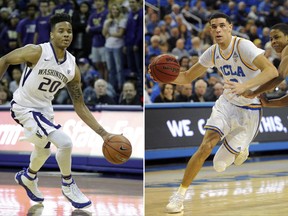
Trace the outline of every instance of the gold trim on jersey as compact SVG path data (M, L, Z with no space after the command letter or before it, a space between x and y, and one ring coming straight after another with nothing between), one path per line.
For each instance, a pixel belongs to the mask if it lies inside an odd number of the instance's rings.
M233 42L232 47L230 53L229 52L227 59L224 55L223 56L221 51L219 45L218 46L220 56L224 59L227 60L231 57L234 51L235 43L237 38L236 35L233 39Z
M241 37L237 42L237 48L240 59L245 66L250 69L254 71L257 71L259 69L255 67L256 66L251 65L246 62L241 58L241 54L239 48L239 44L241 39L242 41Z

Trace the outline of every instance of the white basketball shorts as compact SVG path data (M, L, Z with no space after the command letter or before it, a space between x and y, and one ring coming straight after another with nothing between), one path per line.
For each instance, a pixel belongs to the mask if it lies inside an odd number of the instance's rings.
M227 148L227 150L233 154L239 154L240 151L245 149L252 141L254 139L258 132L259 127L262 114L262 109L260 104L253 104L245 106L238 106L234 105L228 102L222 95L216 102L213 107L211 115L206 124L205 127L207 129L213 130L219 133L223 141L223 145Z

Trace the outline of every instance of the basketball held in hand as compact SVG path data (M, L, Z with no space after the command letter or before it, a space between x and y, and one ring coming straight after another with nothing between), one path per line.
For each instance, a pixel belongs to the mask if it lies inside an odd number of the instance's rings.
M163 55L158 56L154 59L150 65L150 73L154 80L158 82L166 83L170 83L174 81L178 76L180 71L180 66L177 60L174 56L166 54L161 54Z
M107 161L113 164L122 164L129 160L130 157L132 153L132 147L130 142L125 136L121 135L113 135L108 138L108 139L104 141L102 148L102 151L104 156Z

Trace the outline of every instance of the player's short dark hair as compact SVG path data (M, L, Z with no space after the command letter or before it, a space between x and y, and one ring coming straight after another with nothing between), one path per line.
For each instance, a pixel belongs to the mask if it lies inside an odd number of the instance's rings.
M284 33L284 35L288 35L288 25L285 23L280 23L276 24L270 28L272 29L270 30L275 29L276 29Z
M209 23L211 24L211 20L214 19L218 18L222 18L226 19L229 24L233 23L232 22L229 16L223 13L217 12L216 12L212 14L209 19Z
M56 24L60 22L69 22L72 26L72 21L70 15L65 13L57 13L50 18L51 30L55 27Z

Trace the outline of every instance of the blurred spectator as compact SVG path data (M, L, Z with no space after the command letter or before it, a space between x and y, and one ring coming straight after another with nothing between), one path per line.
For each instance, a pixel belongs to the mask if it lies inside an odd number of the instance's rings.
M11 11L11 14L19 15L19 10L17 9L17 5L19 1L17 0L17 3L16 0L7 0L6 3L7 1L7 6L10 11ZM32 3L32 1L29 2Z
M262 31L262 35L260 35L260 38L262 42L262 44L264 47L266 43L270 41L270 29L268 27L264 27Z
M0 33L0 43L2 48L0 52L0 55L4 55L13 50L19 47L18 45L18 41L16 28L19 22L19 17L14 14L11 14L9 22Z
M196 55L200 56L204 51L203 46L201 43L201 41L199 37L193 37L191 40L192 48L188 51L189 55Z
M150 14L149 17L149 18L145 25L147 30L147 34L151 36L152 35L153 35L154 28L158 26L159 18L157 13L153 11L154 12Z
M52 12L52 14L61 13L66 13L70 15L72 18L74 7L74 5L69 1L71 0L58 0L58 2L54 8Z
M237 25L241 25L241 26L245 25L246 22L248 17L248 12L246 8L246 3L244 1L240 1L237 6L238 6L237 17Z
M170 14L172 11L172 6L174 5L175 1L173 0L167 0L167 4L165 4L165 6L160 7L160 11L161 19L163 19L165 15L166 14Z
M21 67L14 67L12 71L12 80L9 84L9 91L12 93L14 93L17 89L19 86L19 85L21 78L22 72L20 68Z
M171 11L170 15L175 22L179 22L178 21L177 17L178 18L182 21L180 22L183 23L187 28L189 32L190 30L191 32L192 28L191 24L187 22L187 21L184 17L182 13L180 11L180 6L177 4L173 4L172 7L172 13Z
M129 0L129 4L130 10L127 21L127 26L124 38L125 42L124 53L126 53L126 56L128 67L132 72L136 73L138 78L139 78L138 82L138 86L140 86L142 90L143 88L143 9L140 4L140 0Z
M228 6L228 8L222 12L226 13L225 14L229 16L233 24L237 23L238 12L237 8L236 3L235 1L229 1Z
M86 105L97 105L101 104L103 105L108 104L113 105L111 104L116 104L114 99L107 94L107 89L108 85L106 81L103 79L97 79L94 84L94 89L93 87L89 87L85 89L83 93L84 97L84 101Z
M167 43L167 41L170 36L166 28L166 25L164 21L160 21L162 22L159 22L158 28L160 29L160 32L158 36L160 37L160 40L161 44Z
M175 102L174 94L175 90L175 86L171 84L163 84L161 87L161 91L159 95L155 98L154 103L162 103L171 102Z
M175 100L175 102L191 102L193 101L192 96L192 83L188 84L181 85L181 87L179 93L176 97Z
M105 7L105 1L103 0L94 0L94 6L96 9L96 11L90 15L86 29L87 32L91 34L93 38L92 41L91 59L95 67L101 74L102 78L108 81L108 74L106 66L105 49L105 38L103 34L102 33L103 25L108 13L108 11Z
M248 35L249 37L252 42L256 39L260 39L258 34L258 30L256 25L252 25L249 30Z
M180 38L180 33L178 27L174 27L172 28L171 28L170 32L171 36L167 41L167 42L169 46L169 52L173 51L172 50L176 45L177 40Z
M210 12L206 10L205 2L200 0L197 0L193 6L191 4L192 8L191 10L192 14L193 14L200 18L203 22L206 22L207 20L207 18L210 14Z
M72 19L73 27L73 40L71 45L72 53L76 58L76 59L84 57L84 58L88 58L90 53L92 40L91 39L91 34L86 32L86 28L88 23L88 21L90 14L90 6L88 2L84 1L82 2L81 2L79 6L79 10L75 10L73 13Z
M149 44L147 48L148 54L147 52L148 57L153 55L155 56L156 54L156 56L161 54L161 50L159 46L160 46L160 37L156 35L152 36L150 40L151 44L150 45Z
M40 13L38 17L36 19L36 28L34 36L34 44L38 44L46 42L49 42L50 38L50 30L51 32L50 25L50 20L51 14L49 10L49 2L46 0L42 0L40 1L39 2L39 7Z
M174 48L173 49L171 53L179 58L176 59L179 59L183 57L184 56L189 56L189 55L188 51L184 48L184 43L185 43L184 39L180 38L181 39L178 39L176 43L176 47Z
M223 94L224 86L222 82L216 82L213 87L213 94L211 98L207 99L207 101L215 101Z
M56 6L56 0L48 0L49 6L49 12L52 14L54 10L54 9Z
M8 98L9 94L8 90L1 84L0 85L0 105L10 105L10 102Z
M195 82L195 94L192 95L192 100L195 102L205 102L206 100L206 98L204 96L206 92L207 88L207 83L202 79L200 79Z
M21 20L20 21L17 26L18 40L19 47L25 46L25 45L29 44L33 44L34 40L34 36L36 28L36 15L37 9L38 11L37 5L29 3L26 7L26 14L27 12L26 18L25 18Z
M184 68L184 70L188 70L190 67L190 60L188 56L190 56L188 55L186 56L182 56L179 60L179 62L180 66Z
M287 23L288 21L288 0L284 0L284 2L282 6L280 6L279 11L282 22Z
M270 9L270 14L269 12L268 16L265 17L265 25L269 27L282 22L281 16L279 12L277 7L274 7Z
M82 89L85 89L89 84L92 78L94 80L93 83L94 85L94 81L99 78L102 78L98 71L94 70L94 69L90 64L89 60L86 58L80 58L78 61L78 65L80 70L81 76L82 85Z
M207 83L208 84L207 87L206 92L204 96L204 97L206 100L207 101L213 101L214 95L214 85L218 82L220 82L220 80L218 76L216 75L217 76L213 75L215 76L210 76Z
M189 56L189 55L188 51L184 48L184 43L185 43L184 39L180 39L182 38L178 39L176 43L176 47L174 48L173 49L171 53L179 58L176 59L179 59L183 57L184 56Z
M105 46L105 51L107 66L109 73L109 81L118 93L119 93L124 82L124 76L123 67L124 69L123 60L123 55L122 51L124 44L124 35L126 27L127 20L122 12L120 4L112 4L107 18L104 23L104 26L102 32L106 39Z
M11 14L11 10L6 7L2 7L0 10L0 34L5 28L7 29L8 24L9 26L10 21L9 19ZM0 37L0 46L3 47L5 45L3 41L2 42ZM2 49L0 49L0 55L4 55L2 54L4 53Z
M134 83L130 81L126 81L123 85L123 87L119 102L120 105L142 105L141 99L137 93L136 87Z
M171 33L171 29L175 27L178 28L176 21L172 19L171 15L165 15L164 18L164 20L167 31L170 31Z

